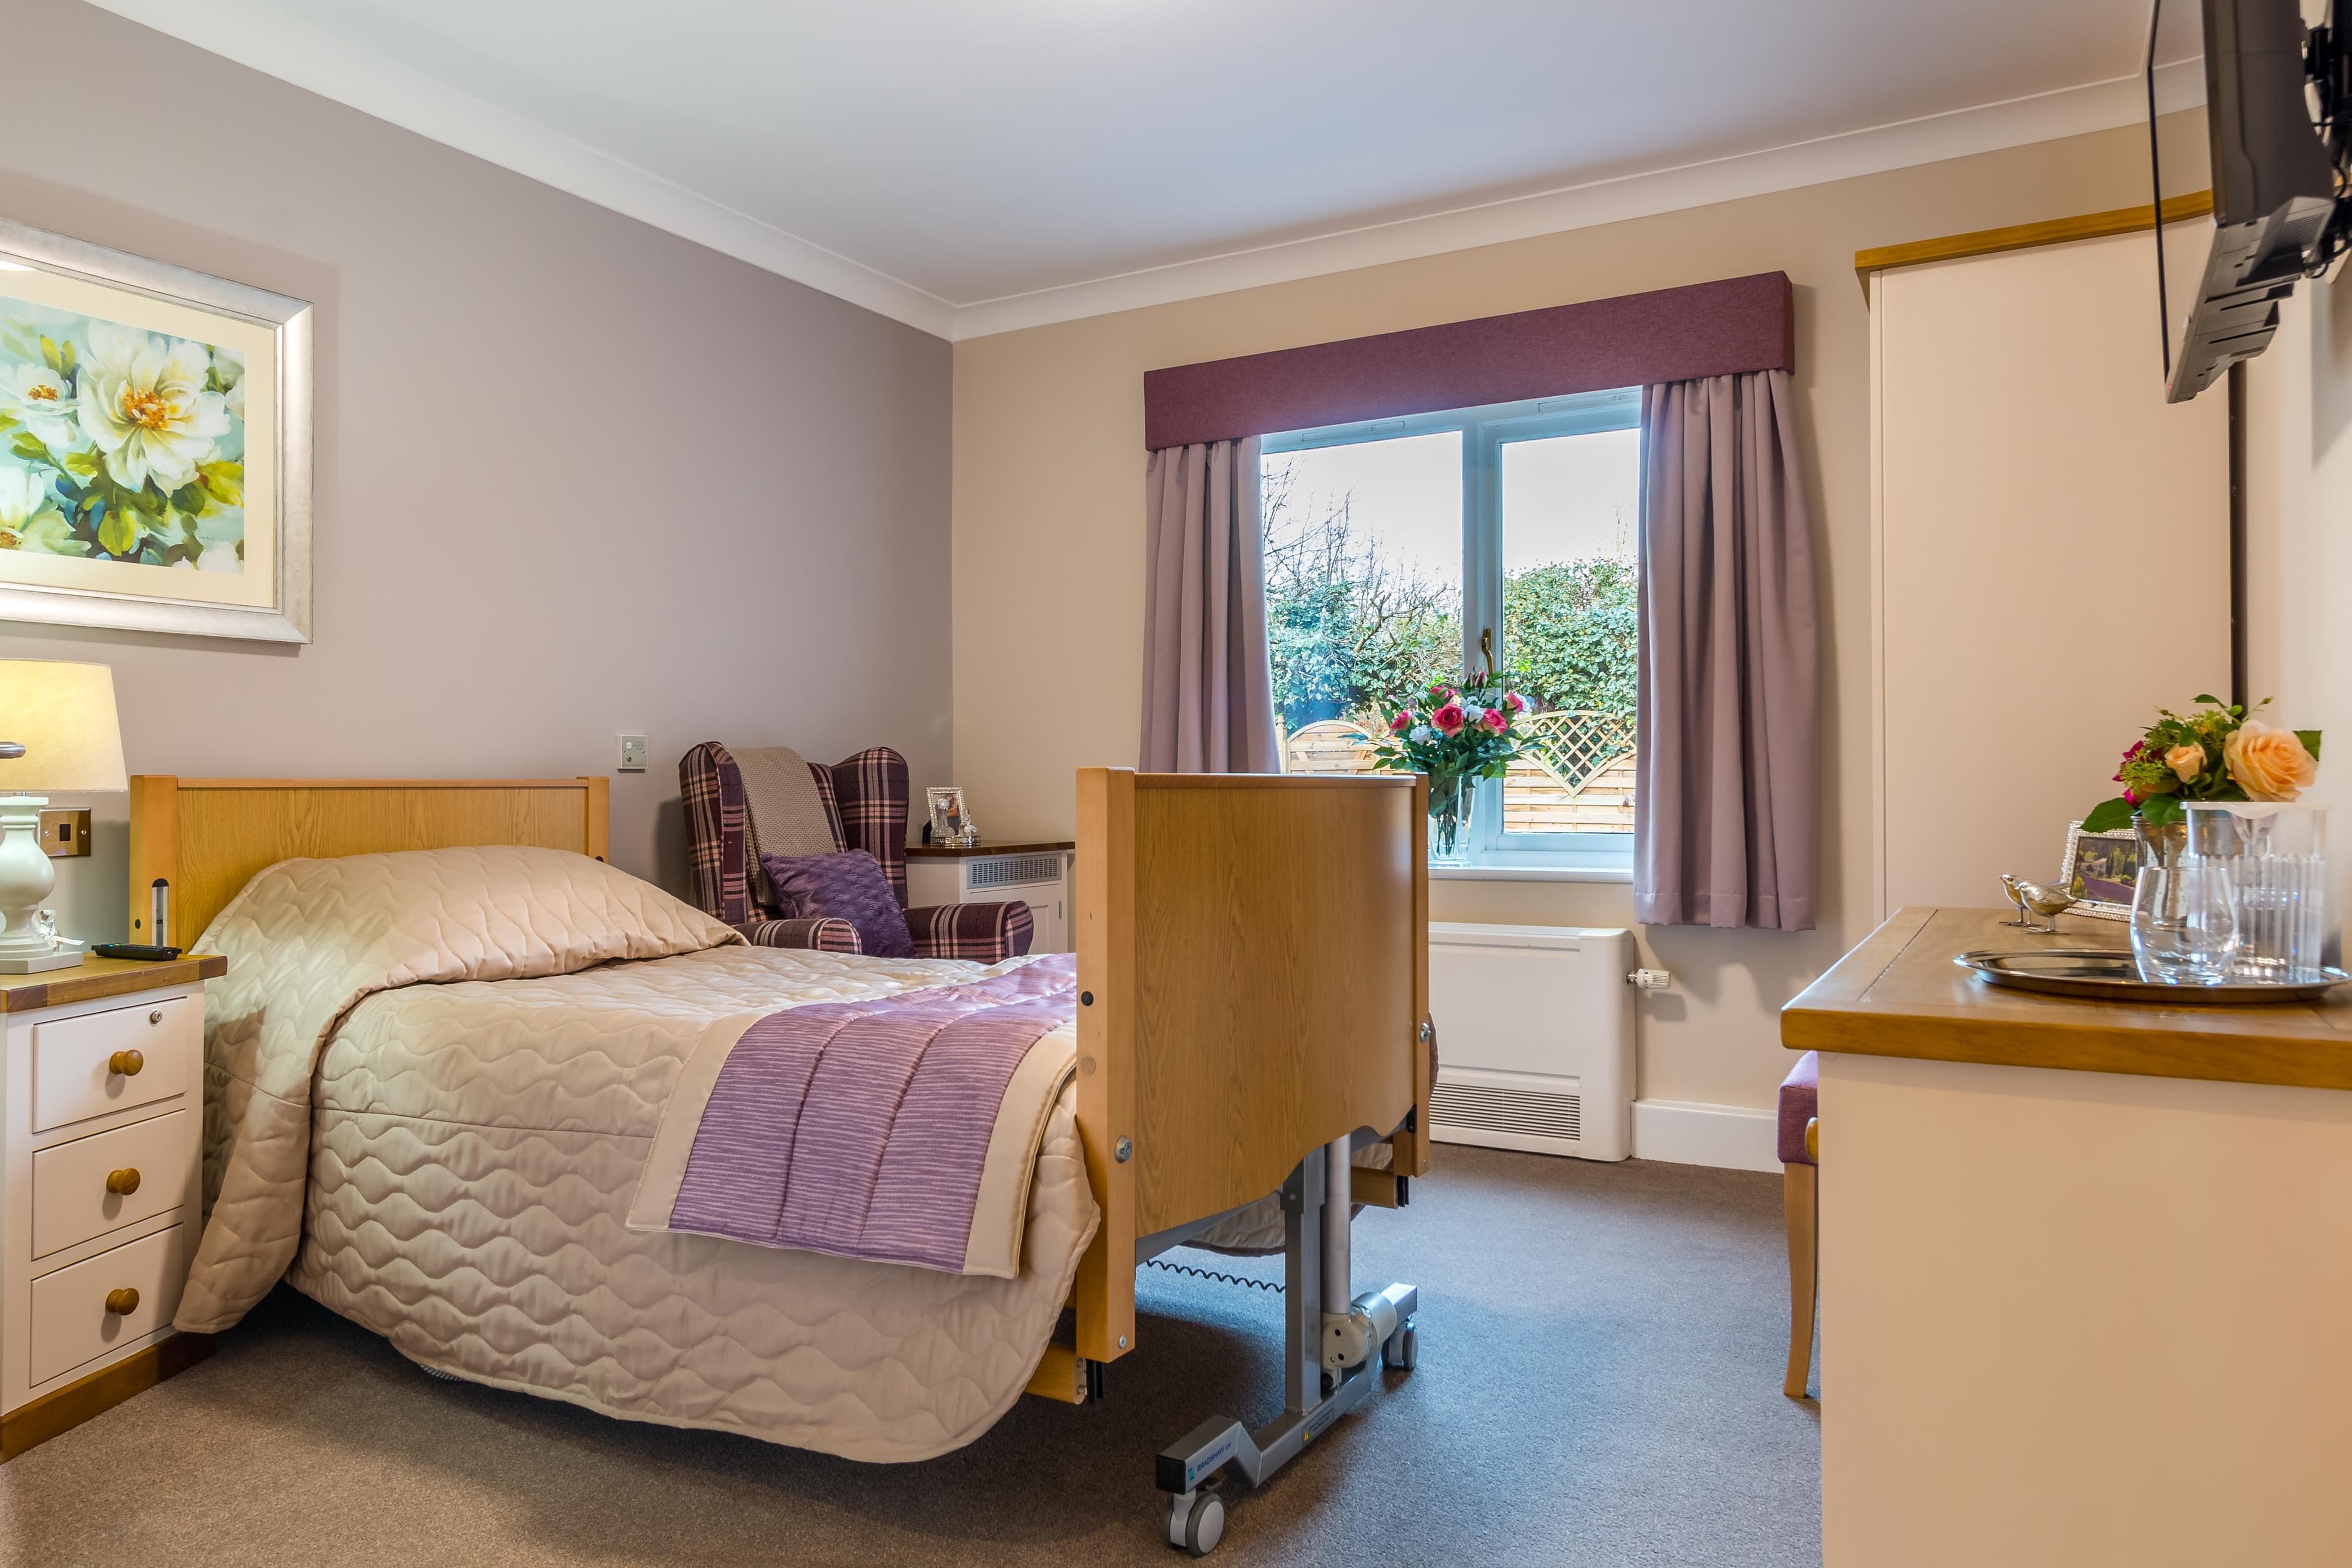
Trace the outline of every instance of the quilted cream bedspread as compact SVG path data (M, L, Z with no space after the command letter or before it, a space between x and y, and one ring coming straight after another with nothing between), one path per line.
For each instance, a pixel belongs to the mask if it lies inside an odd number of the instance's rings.
M429 1367L638 1419L727 1429L866 1460L920 1459L971 1441L1017 1400L1048 1339L1099 1215L1086 1184L1068 1091L1049 1116L1027 1199L1021 1272L1013 1279L971 1277L625 1228L625 1216L667 1096L696 1043L716 1018L813 1002L858 999L992 973L975 964L753 948L659 890L582 858L530 850L471 850L291 863L262 874L216 921L205 944L232 960L207 1000L207 1192L218 1191L179 1325L205 1330L230 1324L280 1276Z

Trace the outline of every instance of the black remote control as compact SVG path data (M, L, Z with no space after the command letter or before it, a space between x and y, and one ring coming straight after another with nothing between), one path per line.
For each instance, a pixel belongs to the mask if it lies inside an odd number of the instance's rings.
M165 962L178 958L184 950L175 947L120 943L101 943L91 946L89 951L96 955L112 959Z

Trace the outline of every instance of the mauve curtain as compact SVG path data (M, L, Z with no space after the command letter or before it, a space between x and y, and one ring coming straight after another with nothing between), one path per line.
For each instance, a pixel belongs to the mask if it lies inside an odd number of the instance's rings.
M1148 459L1145 655L1140 769L1150 773L1274 773L1278 771L1265 605L1258 437L1254 437L1154 450Z
M1814 925L1819 653L1809 510L1801 479L1789 372L1769 370L1647 386L1643 393L1641 606L1634 917L1643 923L1808 930Z

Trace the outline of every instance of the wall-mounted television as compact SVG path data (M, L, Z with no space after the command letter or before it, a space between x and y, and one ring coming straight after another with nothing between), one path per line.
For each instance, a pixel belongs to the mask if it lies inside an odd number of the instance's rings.
M2277 327L2279 306L2303 277L2322 275L2346 247L2352 207L2344 198L2352 127L2337 111L2352 108L2332 6L2328 24L2306 29L2297 0L2200 0L2213 200L2211 243L2177 339L2166 308L2165 336L2168 401L2185 402L2213 384L2231 364L2263 352ZM2153 0L2147 56L2152 169L2161 206L2160 170L2156 169L2154 59L2164 0ZM2160 225L2158 263L2160 309L2165 287Z

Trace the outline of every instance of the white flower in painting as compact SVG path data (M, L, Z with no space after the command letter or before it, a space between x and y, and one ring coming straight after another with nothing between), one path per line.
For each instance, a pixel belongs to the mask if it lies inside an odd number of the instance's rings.
M246 411L245 356L236 351L217 348L214 350L213 365L215 378L224 396L225 405L231 415L243 419Z
M68 447L76 440L74 395L67 379L41 363L10 364L0 375L0 414L10 416L52 449Z
M88 554L89 545L72 539L67 519L56 509L46 485L33 472L24 469L0 468L0 548L53 554Z
M165 340L131 328L93 321L90 331L90 362L81 369L79 411L83 429L104 454L109 476L126 489L141 489L152 476L166 492L184 486L194 477L196 466L213 456L215 438L228 432L228 414L223 395L203 390L212 363L203 346L188 340Z
M172 563L173 569L241 575L244 564L237 550L244 538L244 521L241 513L216 510L195 517L167 509L160 521L148 524L145 531L158 547L169 552L186 545L194 548L193 559L185 554Z
M1427 725L1417 725L1409 731L1408 739L1416 743L1426 743L1433 738L1436 731Z
M245 534L243 513L215 510L193 521L185 530L203 544L194 566L201 572L242 574L243 562L237 552Z

